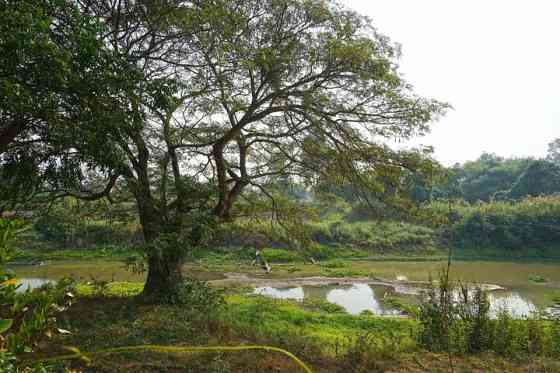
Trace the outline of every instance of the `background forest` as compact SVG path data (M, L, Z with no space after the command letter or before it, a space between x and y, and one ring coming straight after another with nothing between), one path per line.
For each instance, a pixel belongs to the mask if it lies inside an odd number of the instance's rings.
M255 197L260 203L241 203L234 212L239 218L214 230L202 246L209 248L247 248L262 240L266 247L289 250L284 255L308 256L318 259L334 256L369 256L389 254L421 255L443 253L449 245L456 248L455 257L532 257L549 258L558 256L554 246L560 239L560 179L559 140L550 144L549 155L546 159L520 158L505 158L489 153L482 154L477 160L438 169L438 176L429 178L411 172L402 182L413 204L404 212L397 205L390 209L347 184L320 183L306 185L288 177L268 179L267 187L274 195ZM132 247L143 244L142 233L134 214L134 203L124 187L114 202L106 200L86 202L69 197L47 205L30 203L15 213L32 216L33 229L21 237L30 246L92 250L99 247ZM267 203L272 196L274 205Z

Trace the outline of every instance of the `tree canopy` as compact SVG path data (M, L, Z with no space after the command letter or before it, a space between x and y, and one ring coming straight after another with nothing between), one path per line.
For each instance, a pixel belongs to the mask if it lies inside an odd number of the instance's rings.
M398 72L399 48L373 27L370 20L331 1L297 0L274 0L127 2L79 0L73 13L102 25L94 40L119 69L120 80L109 81L105 92L92 91L94 96L105 98L119 110L102 111L102 115L73 119L71 128L53 128L45 144L57 144L59 163L76 165L71 176L49 184L51 195L93 199L108 196L115 186L124 185L134 196L147 245L149 270L145 294L156 294L180 281L180 264L186 246L198 244L204 224L215 224L235 218L235 206L241 197L256 196L273 199L266 186L272 177L291 176L312 183L320 179L335 183L350 182L389 202L397 201L404 173L432 167L428 149L397 151L385 144L387 139L404 140L427 133L430 123L446 110L445 104L418 96ZM89 97L90 84L80 80L78 86L86 93L72 96ZM47 29L53 29L57 22L50 22ZM93 65L86 72L99 71Z
M118 97L118 92L126 81L122 74L122 68L99 38L103 31L103 26L97 19L82 13L75 3L62 0L20 1L0 1L0 17L4 20L0 26L0 142L0 210L46 188L54 191L71 180L73 185L79 185L83 168L93 166L92 159L99 158L109 149L103 147L102 134L98 141L92 142L76 134L84 127L92 134L101 123L111 122L124 113L123 106Z
M509 193L509 197L513 199L520 199L529 196L534 197L546 195L551 195L556 193L560 193L560 166L558 166L553 163L543 160L539 160L532 163L522 174L512 187Z

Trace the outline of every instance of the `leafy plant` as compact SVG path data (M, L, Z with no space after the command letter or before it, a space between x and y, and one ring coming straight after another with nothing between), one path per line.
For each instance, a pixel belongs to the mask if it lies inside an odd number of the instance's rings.
M212 287L206 282L196 280L187 277L178 287L177 293L169 295L172 297L166 301L171 304L180 305L184 307L185 311L195 311L203 315L209 315L214 314L219 311L224 304L223 292Z
M440 275L440 280L436 287L430 280L430 285L427 291L423 294L418 317L421 327L418 337L421 345L433 351L448 351L450 347L452 330L451 330L457 316L454 309L453 296L454 286L451 282L446 274L442 272Z
M531 275L533 276L529 276L529 281L536 283L544 283L548 282L548 280L542 276L538 275Z

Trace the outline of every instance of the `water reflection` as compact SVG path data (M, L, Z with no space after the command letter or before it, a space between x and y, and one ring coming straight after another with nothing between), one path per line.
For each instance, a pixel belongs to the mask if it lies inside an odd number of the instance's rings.
M387 293L395 292L403 294L418 295L421 291L410 286L397 286L393 289L361 283L357 283L349 285L325 286L302 286L285 288L265 287L257 287L253 293L280 299L290 299L301 301L305 298L320 298L341 306L349 313L356 315L366 311L379 315L401 315L400 311L385 305L382 301ZM526 317L537 311L537 307L530 301L522 297L519 293L506 291L489 292L490 313L494 318L499 312L506 311L513 317L519 318Z
M255 294L263 295L278 299L291 299L301 301L304 299L304 292L302 287L279 288L269 287L257 287L254 291Z
M529 317L539 309L531 302L523 298L517 292L490 292L488 295L490 303L490 312L491 316L495 317L501 312L508 312L512 317L516 318Z
M330 290L325 299L330 302L344 307L346 311L352 314L358 314L367 310L376 313L381 313L381 308L371 288L366 284L355 284L350 286L346 286Z
M41 278L19 278L21 279L17 279L17 284L19 285L16 291L16 292L21 293L27 290L28 289L34 289L48 283L55 283L55 281Z
M359 283L350 285L332 286L303 286L285 288L265 287L259 287L254 290L254 293L280 299L289 299L301 301L305 298L320 298L341 306L349 313L354 315L359 314L364 311L369 311L377 315L400 315L399 311L382 305L379 300L383 298L386 288L371 286L367 284Z

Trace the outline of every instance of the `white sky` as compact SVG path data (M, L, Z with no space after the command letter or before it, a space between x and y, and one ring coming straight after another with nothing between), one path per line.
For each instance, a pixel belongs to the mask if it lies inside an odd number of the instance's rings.
M343 4L371 18L379 31L402 45L401 71L419 94L450 103L455 108L433 126L432 133L418 143L435 146L435 158L446 165L477 158L485 150L504 156L545 156L549 142L560 135L560 0L341 0Z

